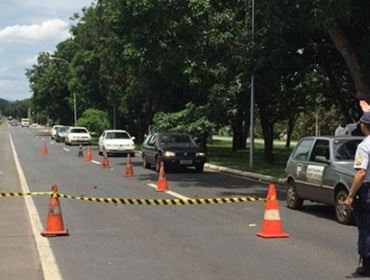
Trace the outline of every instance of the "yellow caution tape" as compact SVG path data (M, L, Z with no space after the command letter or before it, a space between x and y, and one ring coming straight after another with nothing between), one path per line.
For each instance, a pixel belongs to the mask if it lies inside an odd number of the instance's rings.
M253 197L235 197L213 198L200 198L178 199L149 199L127 198L100 198L96 197L74 196L60 193L56 192L24 192L26 193L18 192L0 192L0 197L18 197L25 196L44 195L48 195L54 197L70 199L93 202L113 204L134 205L148 205L155 206L162 205L160 206L191 205L219 204L223 204L248 202L263 201L267 200L263 198Z
M54 193L52 192L19 192L0 192L0 197L15 197L26 196L43 195L51 195Z
M214 198L201 198L179 199L148 199L126 198L104 198L76 196L67 195L59 193L55 193L56 197L71 199L86 201L104 203L108 203L130 205L148 205L155 206L159 205L163 206L186 205L196 205L215 204L238 203L244 202L265 201L265 198L249 197L236 197Z

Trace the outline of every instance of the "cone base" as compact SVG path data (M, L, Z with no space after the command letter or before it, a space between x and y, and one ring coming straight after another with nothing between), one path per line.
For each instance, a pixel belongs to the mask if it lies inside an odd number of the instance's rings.
M64 236L69 235L68 230L65 230L61 231L43 231L41 234L42 236L47 237Z
M163 192L168 191L168 184L166 180L164 179L160 179L157 183L157 187L156 191L159 192Z
M135 176L134 175L134 173L132 169L127 169L125 172L124 176L129 177Z
M107 163L103 163L102 166L102 168L110 168L110 165Z
M282 233L270 234L261 232L257 232L256 235L263 238L288 238L289 236L290 235L286 233Z

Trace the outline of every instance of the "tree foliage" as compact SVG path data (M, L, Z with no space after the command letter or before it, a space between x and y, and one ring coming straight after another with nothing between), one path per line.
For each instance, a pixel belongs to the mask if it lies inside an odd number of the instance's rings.
M265 0L256 1L256 32L252 35L251 24L251 0L216 1L212 0L161 1L155 0L98 0L95 4L84 9L81 15L74 15L75 23L71 29L72 37L60 43L54 53L40 53L37 64L26 71L33 93L32 102L34 110L42 112L58 122L71 123L73 114L73 95L76 95L78 116L90 107L106 113L109 123L130 130L141 141L146 130L154 121L157 125L169 127L184 127L189 131L213 123L215 127L230 126L233 132L233 150L244 149L249 132L251 100L250 90L252 73L255 78L255 107L265 144L265 161L273 162L273 141L276 124L286 123L289 144L291 137L298 137L296 130L303 129L300 116L305 115L308 123L315 123L313 111L330 112L330 119L335 127L335 115L344 115L349 122L357 119L360 111L357 98L369 99L370 93L367 77L370 67L369 19L367 12L370 7L369 1L331 0L313 1L293 0L289 1ZM321 130L331 131L329 127Z
M89 131L96 133L98 135L100 135L104 130L109 128L109 123L107 115L105 112L95 109L88 109L83 112L82 116L78 119L77 124L80 126L86 127Z

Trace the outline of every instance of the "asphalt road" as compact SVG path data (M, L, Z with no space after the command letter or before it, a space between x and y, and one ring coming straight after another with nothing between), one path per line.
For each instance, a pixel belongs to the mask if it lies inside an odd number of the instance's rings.
M293 211L286 208L284 188L278 185L281 216L285 231L291 235L288 239L261 239L254 234L260 230L264 214L263 202L253 202L233 204L185 206L132 206L108 204L60 199L65 226L69 229L70 236L49 238L50 245L55 256L56 263L63 279L259 279L344 279L349 277L356 267L358 259L356 249L357 229L353 226L344 226L336 223L333 208L308 202L303 211ZM154 171L141 168L141 159L137 156L134 160L135 177L126 177L122 175L125 159L118 157L109 157L111 169L103 169L100 165L86 162L77 156L79 148L53 142L44 131L34 128L9 127L2 125L0 150L6 154L9 147L5 137L9 129L30 191L49 191L52 184L57 184L61 193L81 196L140 198L174 198L171 194L155 192L148 184L157 182L158 174ZM225 196L265 196L268 184L213 172L196 173L189 170L168 173L167 178L171 191L183 196L205 198ZM33 270L26 279L40 279L41 260L37 263L37 250L32 235L23 198L2 198L0 206L7 205L7 215L2 215L1 226L3 233L0 237L0 249L7 245L9 239L19 239L19 230L11 224L22 222L24 236L17 241L28 255L23 256L23 250L14 250L13 255L32 260ZM0 169L0 191L15 191L18 182L3 179L15 176L14 161L8 156L2 159ZM48 212L48 196L33 196L34 201L40 220L44 225ZM2 279L20 279L16 275L26 268L27 263L20 261L14 275ZM48 147L48 156L39 155L44 140ZM0 260L6 259L10 250L0 250ZM93 149L93 159L101 163L102 158Z

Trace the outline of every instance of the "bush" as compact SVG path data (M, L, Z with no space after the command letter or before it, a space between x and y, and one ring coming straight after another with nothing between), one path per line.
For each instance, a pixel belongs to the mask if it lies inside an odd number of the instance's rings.
M83 112L83 113L81 117L77 122L79 126L81 126L85 127L90 131L95 133L99 136L103 131L109 127L109 121L106 113L102 111L94 109L88 109Z

